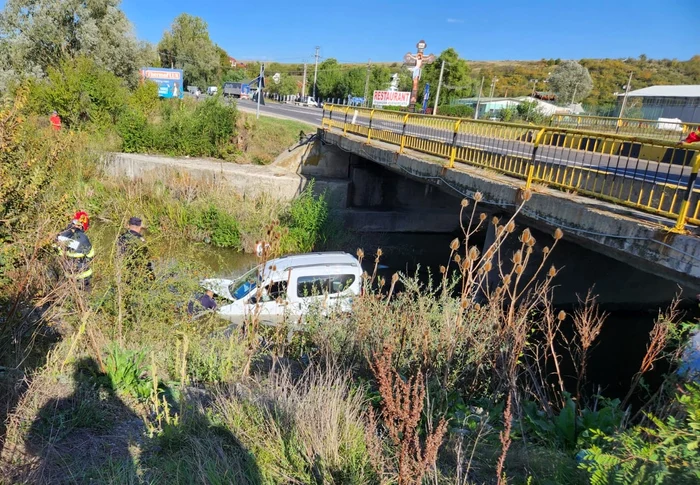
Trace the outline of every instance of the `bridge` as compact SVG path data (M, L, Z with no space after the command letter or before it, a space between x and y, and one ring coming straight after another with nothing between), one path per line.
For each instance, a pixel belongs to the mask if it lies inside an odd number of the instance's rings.
M700 192L694 187L700 164L699 147L681 144L658 137L636 137L610 132L585 131L559 126L538 126L515 123L504 123L402 113L393 111L330 105L324 108L321 131L322 146L311 167L301 168L311 175L323 175L325 170L344 172L348 156L368 161L401 176L432 187L452 196L473 198L478 191L483 205L492 215L517 211L521 222L550 234L557 227L563 229L569 239L586 248L694 291L700 290L700 241L697 227L700 223ZM426 228L435 221L425 220Z

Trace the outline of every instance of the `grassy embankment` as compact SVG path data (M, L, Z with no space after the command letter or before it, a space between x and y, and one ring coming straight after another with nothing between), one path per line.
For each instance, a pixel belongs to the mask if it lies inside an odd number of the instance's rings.
M530 231L514 234L514 220L490 220L480 212L481 195L454 208L473 222L445 251L449 256L431 286L399 273L386 282L369 273L351 316L315 311L308 316L307 331L288 341L286 328L262 328L257 306L244 326L228 333L216 318L190 319L182 309L207 269L191 264L186 254L171 254L165 245L153 245L154 279L115 258L113 242L98 248L92 292L85 293L55 271L58 262L49 247L52 237L75 207L88 208L106 233L116 234L129 214L143 214L149 225L148 238L207 240L222 246L241 247L260 237L271 241L271 255L308 250L323 240L326 205L308 195L288 207L265 200L239 200L217 188L177 176L149 185L106 179L99 169L99 153L89 148L89 129L53 134L26 120L21 91L14 108L0 112L0 236L4 242L0 255L0 344L3 411L1 478L8 483L328 483L347 484L488 483L579 484L588 483L694 483L700 472L696 430L700 423L700 390L671 375L657 392L645 387L643 376L662 357L677 361L685 331L673 313L660 315L639 372L624 400L609 399L586 377L586 362L605 319L590 300L571 316L555 311L549 303L558 272L547 260L557 244L538 253ZM158 121L147 117L141 131L129 131L156 145L231 154L231 134L219 137L220 122L235 127L237 113L206 103ZM496 225L497 239L483 253L469 241L488 224ZM501 267L501 284L482 293L487 273ZM500 254L504 240L518 238L521 248L512 254ZM521 280L527 266L538 268L539 282ZM175 129L187 144L166 145ZM645 403L641 410L628 408L632 396ZM378 266L382 253L370 256ZM394 292L399 279L405 291Z

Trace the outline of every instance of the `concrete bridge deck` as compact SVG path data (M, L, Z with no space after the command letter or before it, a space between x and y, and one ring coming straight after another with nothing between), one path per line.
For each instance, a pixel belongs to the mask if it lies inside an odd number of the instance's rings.
M389 170L414 180L437 187L444 192L460 197L473 198L478 191L483 197L482 205L492 211L518 212L524 223L550 233L556 228L561 228L568 238L583 246L631 265L642 270L674 281L686 287L700 290L700 238L694 233L673 233L668 226L673 223L666 218L555 189L537 185L531 187L531 198L522 205L524 182L506 175L464 164L450 165L449 160L408 149L398 154L396 145L375 140L368 146L366 137L320 130L323 144L376 163ZM326 165L332 165L331 157L326 157Z

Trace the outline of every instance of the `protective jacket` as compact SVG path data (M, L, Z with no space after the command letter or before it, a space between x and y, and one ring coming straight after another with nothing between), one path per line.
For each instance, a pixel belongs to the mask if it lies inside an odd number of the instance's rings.
M74 278L78 280L83 280L92 277L92 271L90 264L95 255L94 249L88 237L82 229L75 226L71 225L59 234L56 239L56 246L60 255L65 258L65 264L66 276Z

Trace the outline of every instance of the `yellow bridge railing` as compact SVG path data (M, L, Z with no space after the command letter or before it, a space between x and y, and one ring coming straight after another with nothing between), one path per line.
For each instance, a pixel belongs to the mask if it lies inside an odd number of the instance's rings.
M680 141L686 138L689 133L700 129L700 124L669 121L659 121L643 119L605 117L582 115L554 114L551 119L550 126L601 132L609 132L617 134L648 137L671 141Z
M700 192L694 188L700 165L700 143L691 145L650 138L572 129L554 126L540 126L425 115L337 105L324 105L322 128L362 136L367 142L378 141L396 145L399 153L409 149L443 158L447 167L462 163L492 170L525 180L525 187L529 190L535 183L629 207L674 220L674 231L683 231L687 223L700 225Z

